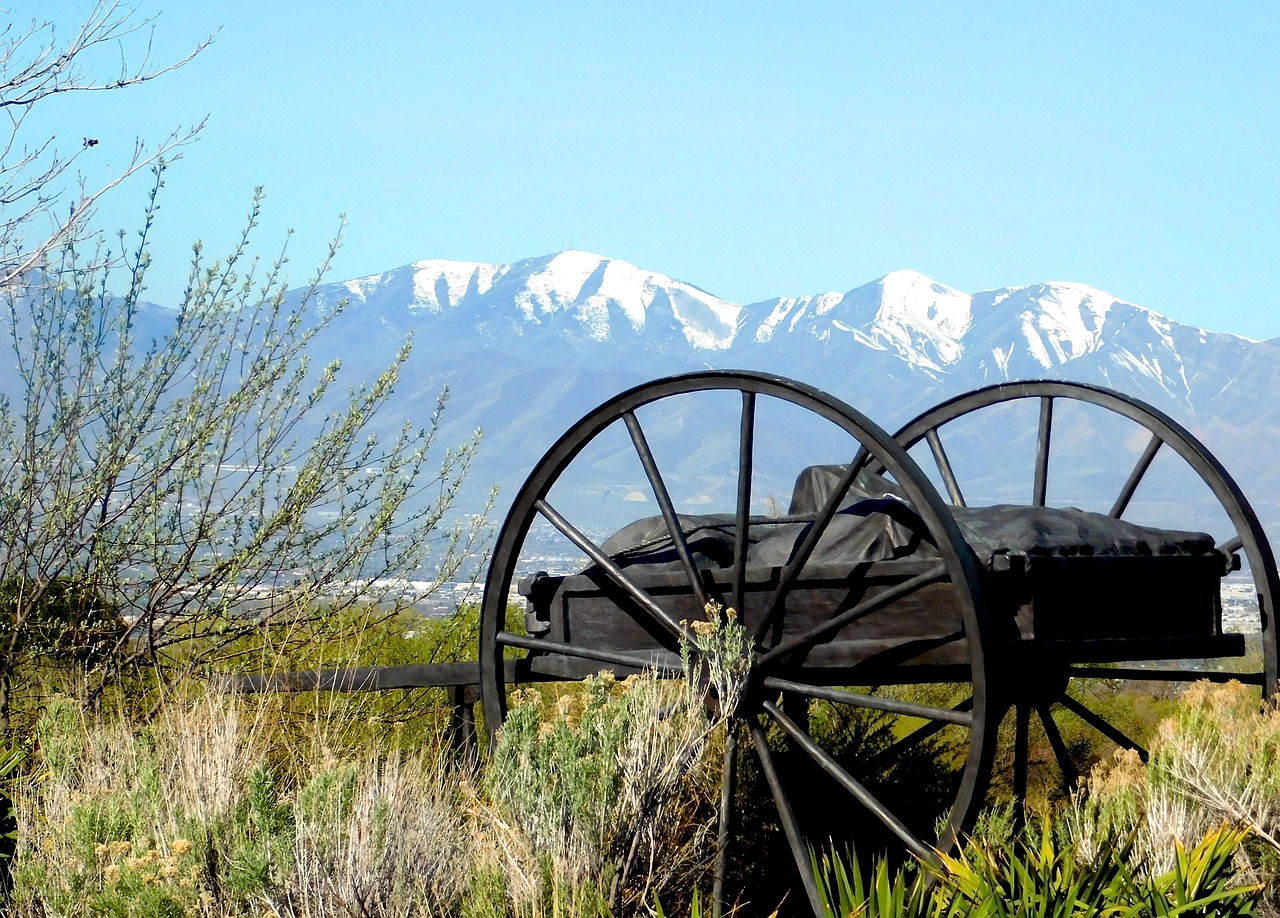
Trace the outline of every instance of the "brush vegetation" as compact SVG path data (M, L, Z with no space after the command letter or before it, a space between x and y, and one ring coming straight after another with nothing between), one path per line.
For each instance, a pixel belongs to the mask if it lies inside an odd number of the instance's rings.
M705 707L705 671L689 664L694 679L598 676L584 682L518 690L496 746L476 768L456 761L447 753L443 698L431 692L235 696L191 684L149 718L123 707L90 710L70 695L47 699L30 743L7 777L19 830L10 913L15 916L463 916L707 914L726 721ZM831 916L1278 915L1280 782L1274 764L1280 749L1280 713L1260 713L1255 694L1239 686L1197 685L1179 699L1151 736L1149 765L1126 753L1104 757L1077 794L1031 813L1021 832L1007 804L993 807L958 852L932 865L847 849L815 849L814 864ZM443 623L380 623L329 648L376 662L416 652L440 657L461 649L472 626L465 616ZM771 870L738 870L736 900L740 914L803 914L795 883L752 883L752 874L781 874L790 863L773 859ZM772 820L744 812L740 835L768 835Z
M24 129L27 113L57 94L110 91L151 81L195 57L151 64L148 20L118 0L96 0L67 31L38 21L0 36L0 106L12 114L0 152L0 341L17 385L0 411L0 891L13 918L196 918L453 915L476 918L704 913L713 859L718 790L744 635L724 620L680 679L608 677L517 693L495 747L474 767L446 754L444 702L437 691L239 696L219 691L218 673L475 658L474 615L431 626L411 617L380 584L428 567L447 580L485 538L484 512L451 523L478 438L439 443L446 391L422 424L393 429L379 421L409 356L408 341L375 380L344 386L338 365L311 366L308 346L342 312L316 296L324 266L293 294L282 258L261 261L249 249L262 197L255 197L241 238L221 261L196 248L187 291L161 341L142 333L149 248L166 162L200 127L136 152L103 187L76 186L77 152ZM813 856L830 915L1277 915L1280 871L1280 718L1234 687L1196 690L1155 712L1147 766L1123 756L1103 761L1078 796L1044 788L1045 809L1023 834L997 809L954 856L923 865L824 849ZM778 829L744 760L737 834L749 858L734 865L739 910L756 915L801 908L775 850ZM95 204L130 175L151 167L155 178L137 242L105 239L91 228ZM831 725L849 735L850 755L891 739L875 719ZM889 778L928 788L925 756ZM721 702L714 713L703 703L708 684ZM269 609L249 615L270 586Z
M419 712L408 712L397 694L236 696L209 689L170 699L155 718L89 712L72 697L52 697L39 715L25 774L10 784L19 828L11 909L12 915L462 915L621 914L643 911L656 894L678 902L705 876L714 853L711 754L723 733L721 721L708 717L695 681L638 676L619 681L605 673L584 683L517 693L498 745L476 771L448 758L442 731L442 699L422 696ZM419 625L427 643L448 644L456 624Z

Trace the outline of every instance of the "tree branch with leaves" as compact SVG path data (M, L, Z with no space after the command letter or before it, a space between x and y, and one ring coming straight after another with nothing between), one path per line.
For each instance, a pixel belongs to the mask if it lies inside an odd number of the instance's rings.
M124 624L109 652L96 656L88 673L90 694L136 662L163 669L173 679L208 666L240 638L261 627L265 616L297 621L361 604L400 610L399 578L429 569L437 584L451 579L485 535L484 514L460 517L452 513L480 436L441 451L438 438L446 390L422 426L406 425L385 440L370 430L393 392L411 349L408 342L376 378L340 393L338 363L316 368L308 358L313 339L327 332L344 307L318 309L315 295L328 259L306 287L290 292L279 260L265 265L248 250L262 199L256 198L240 241L224 261L206 262L198 246L183 302L162 337L144 341L140 318L147 263L146 242L163 169L159 167L140 247L121 260L66 244L37 281L9 285L4 300L8 340L17 370L17 397L0 403L0 584L7 584L0 631L0 732L7 728L14 677L33 661L22 643L48 601L68 583L111 608ZM127 289L114 296L111 277L124 270Z
M23 279L65 244L87 238L97 205L104 196L135 175L166 159L173 161L181 147L197 138L205 123L174 131L153 147L138 139L124 162L116 166L114 177L94 187L75 171L79 159L97 146L94 138L83 138L60 146L55 137L30 137L25 125L32 110L59 95L112 92L147 83L190 63L214 40L206 37L181 59L158 64L152 58L152 42L156 17L140 16L137 7L115 0L97 0L62 41L55 22L34 20L24 26L11 22L0 31L0 289ZM111 59L109 76L101 74Z

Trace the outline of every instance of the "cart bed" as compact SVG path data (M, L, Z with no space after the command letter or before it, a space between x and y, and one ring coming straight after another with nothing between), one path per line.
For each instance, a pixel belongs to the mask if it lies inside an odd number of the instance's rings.
M1244 653L1244 637L1222 632L1220 582L1234 560L1206 534L1149 528L1078 509L1003 506L955 509L956 520L982 571L983 590L997 642L1053 654L1060 661L1086 663L1236 656ZM936 566L938 554L912 509L887 481L860 476L787 596L769 647L805 631ZM919 588L835 632L788 661L810 682L835 681L844 684L950 681L949 670L969 660L955 594L947 582ZM672 660L672 638L603 571L593 566L574 576L525 578L520 589L529 601L528 631L556 642L651 655L655 662ZM788 518L751 520L742 616L749 629L761 623L787 563L812 524L817 504L827 497L820 484L844 471L823 465L800 475ZM614 535L602 546L611 559L676 621L705 619L661 516L635 521ZM734 521L731 515L679 516L689 549L712 595L730 596L733 570ZM543 675L578 679L599 665L570 657L532 658L531 671L550 667Z

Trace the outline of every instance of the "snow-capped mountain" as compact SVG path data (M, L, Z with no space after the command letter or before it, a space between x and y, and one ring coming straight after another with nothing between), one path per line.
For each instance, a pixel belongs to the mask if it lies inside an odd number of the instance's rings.
M762 316L751 337L755 343L768 345L781 335L799 335L824 348L858 346L891 353L913 367L931 375L960 360L964 353L962 340L972 323L972 296L937 283L917 272L897 271L847 293L832 293L796 298L780 298L751 306L752 314Z
M604 346L625 347L638 341L667 350L722 351L734 343L743 309L689 285L621 261L577 251L567 251L504 266L434 259L324 288L323 303L346 297L366 316L375 315L394 327L459 326L481 339L497 342L528 339L547 344L551 338L585 352Z
M1152 403L1200 433L1251 493L1264 502L1280 495L1280 473L1267 458L1280 443L1280 345L1189 326L1084 284L1052 282L965 294L914 271L896 271L852 290L735 304L681 281L604 256L568 251L505 265L431 260L321 288L319 305L349 301L332 332L316 340L356 378L372 376L411 331L416 350L385 424L423 417L443 383L453 392L444 436L460 438L480 426L486 441L474 475L486 484L498 479L508 501L541 453L586 410L622 389L656 377L706 367L759 369L794 377L839 397L890 429L947 396L1009 379L1063 378L1109 386ZM673 419L668 426L679 433L675 477L701 481L698 500L714 503L724 496L708 479L701 445L714 437L685 420ZM989 438L970 447L983 463L997 467L1003 441ZM1096 465L1105 473L1113 444L1102 444L1095 461L1079 460L1081 474ZM803 465L806 443L797 437L791 447ZM1081 437L1090 423L1074 422Z
M1191 405L1193 387L1191 376L1209 369L1198 365L1197 351L1205 347L1242 353L1257 344L1239 336L1216 333L1185 325L1091 287L1076 283L1049 283L966 294L911 271L897 271L847 293L776 299L746 307L752 315L766 314L755 329L754 342L769 348L790 346L776 342L780 335L803 339L812 353L829 357L865 349L888 354L925 379L977 384L1047 376L1062 376L1132 389L1135 381L1144 393L1158 392L1175 403Z
M559 366L570 356L578 369L602 365L616 367L617 350L643 349L640 364L661 371L704 365L781 366L809 363L819 379L831 379L834 364L857 374L851 353L878 364L886 358L900 369L945 386L948 380L975 383L1061 374L1125 387L1136 378L1141 389L1189 406L1204 384L1197 354L1203 348L1242 355L1260 345L1247 339L1181 324L1152 311L1080 283L1047 283L968 294L942 285L915 271L898 270L848 292L777 298L745 305L731 303L684 282L616 260L575 250L505 265L431 260L322 288L320 303L349 300L348 321L355 320L367 334L376 330L400 334L411 330L449 338L449 350L484 348L519 353L536 363Z

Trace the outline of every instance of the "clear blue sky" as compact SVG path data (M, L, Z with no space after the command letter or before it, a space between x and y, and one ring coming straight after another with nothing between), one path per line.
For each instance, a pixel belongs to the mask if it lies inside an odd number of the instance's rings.
M966 291L1049 280L1080 280L1192 324L1259 337L1280 337L1276 260L1280 250L1280 5L1272 3L608 3L304 2L139 0L143 13L159 13L154 58L172 59L218 28L216 42L182 71L129 91L50 102L35 124L74 149L85 135L101 140L85 162L92 171L118 167L137 136L157 141L171 128L210 116L202 138L169 173L155 245L151 297L174 303L194 238L218 250L230 243L256 184L268 190L268 210L257 248L270 254L293 227L291 278L302 281L345 211L350 229L330 279L347 279L430 257L506 262L574 246L678 277L736 302L848 289L898 268L912 268ZM101 215L106 227L137 227L145 189L139 183L115 195ZM87 0L17 2L13 18L52 17L69 24Z

